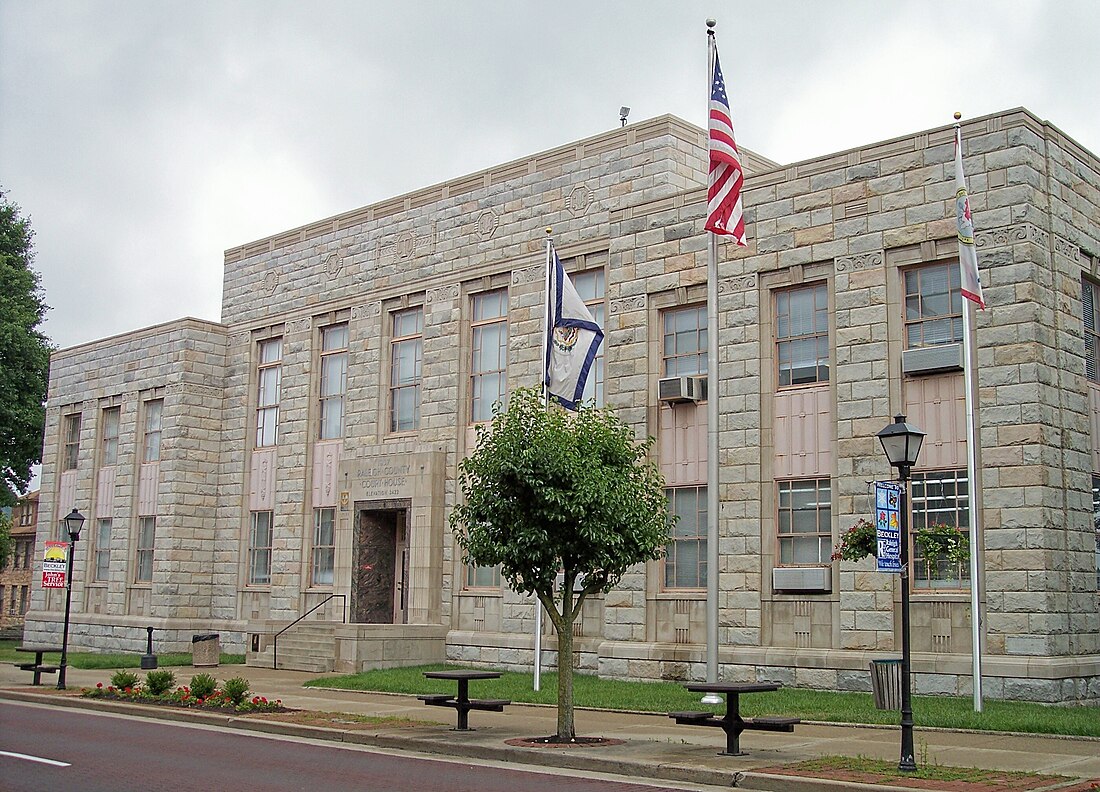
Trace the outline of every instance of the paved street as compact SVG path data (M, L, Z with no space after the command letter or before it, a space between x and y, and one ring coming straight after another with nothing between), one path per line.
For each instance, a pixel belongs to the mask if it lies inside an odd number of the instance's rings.
M296 790L399 790L411 792L548 792L566 787L572 792L652 792L653 786L587 778L548 770L533 771L481 761L455 761L411 756L401 752L218 729L20 703L0 701L0 785L9 792L59 790L70 792L209 792L213 790L261 790L265 792L290 792ZM661 789L700 789L691 785L671 787L662 783Z

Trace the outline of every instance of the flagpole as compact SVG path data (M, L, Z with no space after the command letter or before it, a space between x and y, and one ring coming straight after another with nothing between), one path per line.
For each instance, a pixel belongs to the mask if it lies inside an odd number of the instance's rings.
M544 406L544 410L549 409L549 390L547 382L547 362L546 358L549 340L550 314L552 309L550 291L552 255L552 227L546 227L546 261L544 283L544 317L541 350L542 358L541 375ZM541 680L541 648L542 614L543 606L537 595L535 595L535 623L534 648L533 691L539 691Z
M719 392L717 282L717 249L716 234L707 231L708 236L707 277L707 329L708 333L707 356L708 365L707 378L707 571L706 616L706 673L708 683L718 682L718 652L719 536L718 525L719 507L718 474L719 470L718 449ZM710 115L711 84L714 78L715 42L714 28L716 23L715 19L707 19L708 53L707 99L708 119ZM702 698L704 703L721 703L721 698L716 694L708 694Z
M974 386L971 335L972 307L971 300L963 297L963 355L967 450L968 504L970 559L969 564L971 604L973 705L975 712L981 712L983 708L982 679L982 619L980 605L980 554L978 540L980 532L980 513L977 501L976 461L977 439L975 427ZM959 162L961 162L962 143L961 134L961 113L955 112L955 134ZM960 266L962 265L960 250Z

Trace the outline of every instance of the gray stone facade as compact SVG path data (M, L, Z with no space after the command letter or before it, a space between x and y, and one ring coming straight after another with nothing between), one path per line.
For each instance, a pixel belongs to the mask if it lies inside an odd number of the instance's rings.
M525 670L533 665L534 605L506 590L470 586L445 520L455 497L456 462L471 449L471 296L507 290L507 387L539 382L546 228L570 270L604 272L606 400L643 435L655 435L669 484L698 483L700 405L665 406L656 399L665 311L706 302L705 134L668 116L629 126L226 251L222 324L186 319L56 353L51 371L38 541L69 507L113 516L109 580L91 583L94 547L77 546L72 640L76 645L142 650L145 626L157 627L161 649L187 647L192 632L220 631L223 646L249 652L251 662L271 662L276 632L311 609L309 647L280 637L279 662L295 663L295 652L330 658L318 668L350 669L442 658ZM832 541L870 508L866 482L891 476L875 435L898 412L933 424L925 466L954 468L966 438L946 430L961 413L959 372L903 374L905 273L918 266L955 261L953 131L946 127L782 167L746 151L748 248L719 244L720 407L720 660L722 676L837 689L869 689L867 662L897 651L898 582L863 563L825 561L828 589L796 594L772 587L777 551L776 481L809 477L831 481ZM1100 389L1085 376L1081 278L1100 278L1100 162L1055 128L1021 109L964 123L964 152L987 308L975 314L981 558L987 695L1054 702L1100 699L1100 622L1091 491L1100 456ZM635 568L615 591L589 602L577 631L578 668L612 678L699 679L705 675L705 592L665 589L660 561ZM918 693L970 692L970 601L965 590L913 592L914 679ZM829 378L817 387L789 392L778 385L773 296L783 289L825 283L829 307ZM394 516L404 575L391 626L355 625L363 514ZM391 433L388 418L394 312L423 309L419 427ZM157 469L152 580L135 584L135 534L152 475L141 459L142 404L163 398L162 454ZM318 437L322 328L347 324L347 376L342 437ZM258 343L282 338L277 444L256 449ZM249 519L258 510L271 511L270 583L250 583ZM315 511L335 513L332 583L311 578ZM26 640L43 640L60 629L60 596L35 588ZM102 410L120 406L119 458L108 475L98 456ZM62 473L64 418L82 415L78 466ZM791 425L813 430L813 442L791 440ZM544 663L554 663L553 636L546 632ZM673 447L695 448L695 458L674 458Z

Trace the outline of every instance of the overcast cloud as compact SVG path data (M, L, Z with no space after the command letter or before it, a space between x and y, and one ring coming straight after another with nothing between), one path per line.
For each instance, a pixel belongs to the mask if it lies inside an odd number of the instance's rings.
M706 17L714 16L739 144L784 164L948 123L956 109L969 118L1022 105L1099 154L1100 3L1092 0L953 2L742 0L737 3L573 0L476 2L81 1L0 0L0 183L33 221L39 271L51 311L44 330L61 348L188 315L219 320L223 250L319 219L613 128L624 104L634 122L669 112L701 126L706 119Z

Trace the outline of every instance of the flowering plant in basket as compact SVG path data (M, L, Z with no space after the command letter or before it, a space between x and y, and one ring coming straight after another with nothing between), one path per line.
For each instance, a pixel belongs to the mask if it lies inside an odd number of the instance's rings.
M866 557L876 555L877 549L876 529L873 523L865 518L861 518L841 536L841 540L834 548L831 558L835 560L859 561Z

